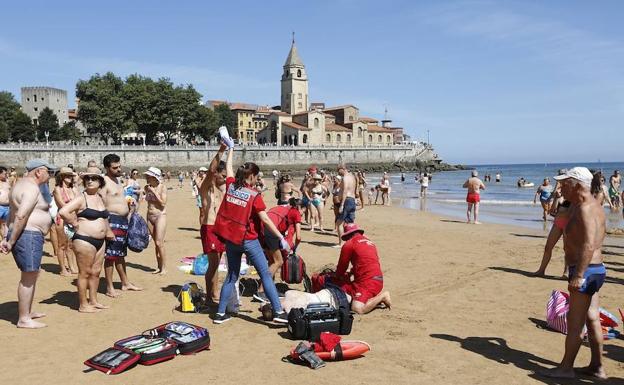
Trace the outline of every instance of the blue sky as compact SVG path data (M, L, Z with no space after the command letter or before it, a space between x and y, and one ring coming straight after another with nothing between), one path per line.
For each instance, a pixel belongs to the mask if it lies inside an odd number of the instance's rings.
M205 98L274 105L279 103L281 68L287 55L293 31L310 79L310 100L330 105L355 104L363 115L382 118L385 105L395 125L405 127L414 138L424 139L429 129L431 141L445 161L467 163L525 163L624 160L621 141L624 120L624 3L620 1L359 1L351 0L283 2L238 1L216 2L184 1L102 1L35 1L4 3L0 17L0 89L13 92L18 99L20 86L46 85L66 89L72 97L77 79L86 79L96 72L112 71L123 76L133 73L170 78L177 83L192 83Z

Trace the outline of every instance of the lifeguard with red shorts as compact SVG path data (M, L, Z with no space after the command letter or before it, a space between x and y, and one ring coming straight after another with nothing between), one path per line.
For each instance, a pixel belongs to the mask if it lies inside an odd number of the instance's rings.
M360 314L367 313L383 302L386 306L390 308L390 297L387 291L383 292L383 275L380 265L378 253L375 244L363 235L364 231L356 223L345 223L342 238L345 242L342 247L333 282L339 285L352 299L352 310ZM347 273L348 264L352 264L352 269Z

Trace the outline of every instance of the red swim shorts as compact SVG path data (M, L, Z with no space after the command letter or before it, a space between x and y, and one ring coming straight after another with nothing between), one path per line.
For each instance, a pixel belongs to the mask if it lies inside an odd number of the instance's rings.
M200 231L200 235L204 254L213 253L221 253L225 252L225 245L222 243L214 232L214 225L207 225L203 224L205 225L201 225Z
M341 287L343 291L352 297L352 301L358 301L365 304L370 299L382 292L383 286L383 281L379 280L370 279L365 281L359 282L352 282L342 285Z
M480 201L480 194L478 193L468 193L466 198L466 202L471 203L479 203Z

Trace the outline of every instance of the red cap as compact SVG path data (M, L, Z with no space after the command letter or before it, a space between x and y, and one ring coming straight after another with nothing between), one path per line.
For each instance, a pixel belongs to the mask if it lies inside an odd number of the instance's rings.
M316 173L317 169L317 167L315 166L311 166L308 170L308 172L312 173Z
M358 225L355 223L344 223L343 228L344 232L342 236L342 240L343 240L347 237L355 232L360 232L358 233L364 234L364 230L360 229Z

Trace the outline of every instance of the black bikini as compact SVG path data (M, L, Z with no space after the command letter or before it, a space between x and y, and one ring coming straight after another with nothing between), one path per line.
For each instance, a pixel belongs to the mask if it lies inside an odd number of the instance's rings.
M90 221L100 219L108 219L110 213L106 210L96 210L88 207L88 204L85 193L85 202L86 208L78 213L77 212L77 217L86 219ZM102 247L104 243L104 239L99 239L75 233L72 238L72 240L81 240L90 244L95 247L96 250L98 250Z

